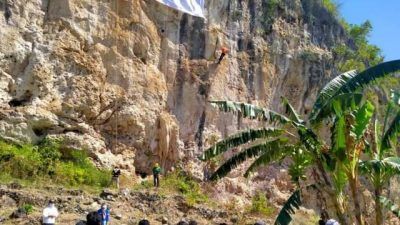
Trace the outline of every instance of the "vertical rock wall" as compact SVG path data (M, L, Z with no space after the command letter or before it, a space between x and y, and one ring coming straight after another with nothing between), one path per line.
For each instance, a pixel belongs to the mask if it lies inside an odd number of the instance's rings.
M341 26L316 0L245 0L206 0L207 20L195 18L166 7L152 0L3 0L0 8L2 16L7 3L13 13L9 25L4 18L0 17L0 134L2 138L16 142L38 142L46 137L62 137L68 146L87 150L104 166L119 165L129 170L149 171L152 162L159 161L168 168L183 158L193 158L216 137L225 136L240 128L252 125L249 121L238 122L236 116L221 114L210 108L206 101L213 99L223 99L247 102L279 110L280 96L286 96L300 112L307 114L320 87L336 73L331 49L338 43L349 42ZM228 47L230 52L220 65L215 64L222 46Z

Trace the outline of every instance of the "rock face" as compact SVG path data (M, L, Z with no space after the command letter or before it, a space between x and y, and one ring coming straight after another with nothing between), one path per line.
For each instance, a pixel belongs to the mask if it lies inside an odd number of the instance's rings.
M336 44L349 41L337 20L314 0L252 0L246 1L206 0L207 20L195 18L168 8L152 0L4 0L1 9L2 16L7 6L13 13L7 25L5 17L0 18L0 107L0 137L16 142L37 142L46 137L62 137L67 146L86 150L104 166L121 165L125 170L149 172L152 162L158 161L167 169L183 158L194 158L217 137L223 137L238 129L251 125L249 121L239 121L235 116L218 113L208 105L207 101L213 99L243 101L279 110L280 96L287 96L300 112L307 114L319 88L336 73L334 69L334 58L331 51ZM229 54L218 66L216 62L222 46L229 48Z

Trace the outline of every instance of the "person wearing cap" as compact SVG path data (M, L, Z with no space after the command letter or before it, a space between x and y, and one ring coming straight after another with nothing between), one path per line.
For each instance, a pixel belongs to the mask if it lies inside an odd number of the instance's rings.
M107 225L109 223L110 217L110 210L108 209L106 204L104 202L101 206L101 207L97 212L99 216L100 214L101 218L101 225Z
M228 55L229 49L225 47L222 47L221 50L221 54L217 64L220 64L223 59L224 58L227 53Z
M57 218L59 214L57 209L55 206L54 201L50 200L46 208L44 208L43 213L43 221L42 219L43 225L55 225L56 218Z
M159 187L159 176L161 172L161 168L158 163L155 163L155 164L152 170L153 171L153 175L154 185L155 187Z

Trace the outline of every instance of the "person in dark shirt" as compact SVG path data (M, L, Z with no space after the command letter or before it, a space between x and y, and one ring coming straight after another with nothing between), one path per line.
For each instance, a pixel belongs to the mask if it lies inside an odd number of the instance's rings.
M119 177L121 174L121 173L120 169L116 168L114 168L112 172L112 183L115 183L117 188L118 190L119 188Z

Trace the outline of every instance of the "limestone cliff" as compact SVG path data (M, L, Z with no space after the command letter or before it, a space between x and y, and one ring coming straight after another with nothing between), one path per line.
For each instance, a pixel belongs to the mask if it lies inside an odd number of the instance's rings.
M252 125L247 121L239 121L235 116L218 113L206 103L211 99L224 99L243 101L279 110L280 96L287 96L300 112L307 114L319 88L337 73L334 68L335 62L331 49L338 43L350 42L338 21L315 0L206 0L206 20L189 16L164 6L153 0L1 0L1 14L7 7L13 13L8 24L5 18L0 18L0 99L1 109L0 134L2 138L17 142L37 142L46 137L62 137L66 145L86 150L103 166L121 165L128 170L147 171L153 162L158 161L167 169L180 160L194 158L216 138L225 136L240 128ZM230 52L220 65L215 64L222 46L228 47Z

